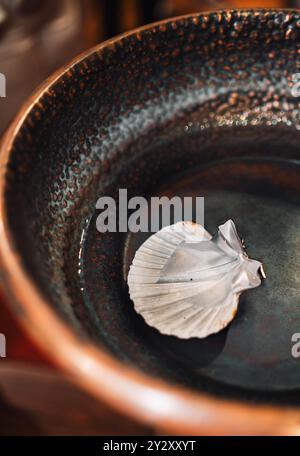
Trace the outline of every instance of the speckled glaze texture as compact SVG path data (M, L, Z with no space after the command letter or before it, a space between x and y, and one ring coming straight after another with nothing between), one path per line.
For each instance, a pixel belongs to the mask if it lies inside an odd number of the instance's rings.
M95 228L94 202L102 195L116 196L119 188L128 188L128 196L156 194L164 183L201 166L207 167L200 176L210 189L215 182L217 190L234 190L247 195L255 188L261 196L283 194L293 206L299 201L300 183L298 168L289 165L300 158L299 99L292 95L293 75L300 71L300 16L296 11L226 11L171 20L110 41L71 66L35 103L22 124L13 144L6 176L6 208L13 241L26 269L59 315L85 340L104 346L118 358L147 372L195 389L229 397L294 403L299 402L300 374L298 365L288 365L291 381L283 381L284 360L275 383L262 372L273 360L264 358L259 366L262 374L256 378L254 365L261 362L255 357L248 376L242 369L250 367L232 363L228 357L220 365L209 367L211 360L203 360L196 367L193 355L189 367L173 355L178 352L171 339L163 340L152 334L133 312L126 284L126 272L138 241L119 233L100 235ZM251 255L259 259L265 243L257 230L263 229L256 219L249 234ZM233 216L225 210L221 214L207 219L209 230ZM238 208L245 208L240 223L246 219L247 204L244 199L229 200L239 218ZM230 168L209 168L214 161L233 160ZM247 216L249 220L258 203L250 197ZM297 229L292 227L288 249L295 247ZM270 303L284 294L284 285L277 293L269 291ZM226 342L222 338L212 342L218 353ZM191 353L208 350L205 345L188 347ZM165 185L165 194L176 190L176 184ZM241 343L241 351L236 347L238 358L249 350ZM298 255L292 266L294 275L300 260ZM264 302L265 296L260 290L255 297ZM299 309L299 301L293 300L290 308ZM274 342L266 337L263 341L275 349ZM262 207L259 215L275 213ZM288 284L297 291L297 279ZM224 364L229 376L221 377ZM193 185L189 186L195 194L201 190ZM211 205L211 214L216 214L217 206ZM182 358L186 358L186 348L182 347ZM276 165L276 160L286 162L283 166ZM263 160L258 166L254 160Z

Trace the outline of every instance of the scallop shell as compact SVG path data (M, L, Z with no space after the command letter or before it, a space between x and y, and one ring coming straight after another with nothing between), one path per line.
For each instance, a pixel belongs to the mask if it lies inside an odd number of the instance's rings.
M185 339L194 337L203 338L211 334L218 332L229 324L236 314L240 295L244 290L256 287L261 284L260 271L263 271L261 262L248 258L232 220L228 220L225 224L219 226L218 232L213 238L202 226L188 222L180 222L162 229L147 239L137 251L129 271L128 278L129 293L137 313L141 314L146 322L157 329L163 334L172 335Z

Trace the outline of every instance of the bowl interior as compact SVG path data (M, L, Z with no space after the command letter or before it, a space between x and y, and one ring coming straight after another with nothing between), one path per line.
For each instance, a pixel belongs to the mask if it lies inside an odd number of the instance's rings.
M14 141L6 173L5 202L12 239L26 269L47 298L51 307L81 336L108 350L123 361L148 373L200 391L252 400L297 403L300 399L300 361L292 357L292 335L300 330L299 272L300 263L299 204L300 184L299 173L300 141L296 79L298 64L300 14L290 11L227 11L204 15L195 15L165 22L109 42L74 65L46 90L28 113ZM133 309L126 283L127 272L135 251L149 233L99 233L96 228L96 200L105 194L117 198L120 187L128 189L128 198L137 195L148 197L158 195L205 196L205 225L211 233L228 218L232 218L245 239L249 255L264 262L268 278L262 287L245 293L242 297L237 317L227 329L204 340L184 340L162 335L146 325Z

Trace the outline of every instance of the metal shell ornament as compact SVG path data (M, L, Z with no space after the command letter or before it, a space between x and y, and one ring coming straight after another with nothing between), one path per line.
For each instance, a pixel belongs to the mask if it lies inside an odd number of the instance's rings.
M217 234L213 237L200 225L189 222L180 222L162 229L146 240L137 251L129 271L128 278L129 293L137 313L141 314L147 323L158 330L163 334L172 335L185 339L194 337L204 338L225 328L234 317L237 311L240 295L244 290L256 287L261 284L261 275L265 278L261 262L248 258L232 219L219 227Z

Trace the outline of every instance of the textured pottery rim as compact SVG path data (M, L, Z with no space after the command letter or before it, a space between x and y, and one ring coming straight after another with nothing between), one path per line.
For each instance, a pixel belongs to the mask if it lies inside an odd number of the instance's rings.
M69 375L70 379L94 396L112 406L124 414L151 425L162 431L184 434L197 434L216 435L220 434L285 435L300 434L300 409L284 406L257 405L214 397L207 394L201 394L150 376L123 364L107 352L81 339L58 317L22 265L20 255L14 248L13 236L10 232L5 207L5 194L6 170L13 144L26 117L39 100L61 76L66 74L72 67L93 54L129 36L133 36L157 26L195 17L200 17L216 13L212 11L181 16L165 20L141 27L113 38L86 51L49 77L31 96L23 106L5 134L0 151L0 262L3 290L15 313L29 334L60 368ZM291 13L297 11L290 9L244 9L239 11L241 15L262 14L276 12ZM237 12L236 8L217 12Z

